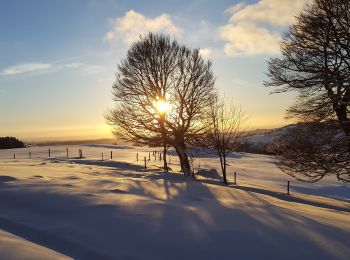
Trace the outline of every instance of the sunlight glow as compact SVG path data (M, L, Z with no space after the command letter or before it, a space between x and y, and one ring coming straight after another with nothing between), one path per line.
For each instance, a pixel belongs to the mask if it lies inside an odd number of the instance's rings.
M156 108L159 113L164 113L170 110L170 104L162 100L158 100L157 102L156 100L155 106Z

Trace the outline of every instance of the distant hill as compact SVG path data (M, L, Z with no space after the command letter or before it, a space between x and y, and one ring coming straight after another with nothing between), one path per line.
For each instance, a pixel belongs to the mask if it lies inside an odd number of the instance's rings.
M82 140L76 140L56 141L47 141L31 142L31 145L42 146L46 146L65 145L74 145L93 144L108 144L112 145L119 144L124 144L124 142L116 141L118 140L105 138L104 139L100 139Z
M247 132L245 141L241 143L242 144L238 147L237 151L242 152L254 153L263 154L271 154L267 149L267 145L271 143L274 139L275 138L286 132L289 128L295 126L292 124L290 125L284 126L280 128L270 129L259 129Z

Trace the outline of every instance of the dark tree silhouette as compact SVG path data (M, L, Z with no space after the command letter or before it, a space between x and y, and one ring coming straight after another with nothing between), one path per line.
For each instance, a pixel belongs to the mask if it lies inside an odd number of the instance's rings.
M0 149L8 149L17 148L21 148L25 147L25 144L21 141L18 139L14 137L0 137Z
M281 43L282 56L278 58L272 58L269 62L269 67L268 71L269 81L265 82L265 86L277 87L275 92L297 91L299 95L297 101L287 112L287 116L296 118L301 122L311 122L315 124L305 124L300 134L315 131L315 127L319 126L321 130L325 131L324 126L336 128L335 137L329 139L329 132L324 134L324 141L319 140L312 143L314 147L313 154L324 149L327 141L329 146L339 149L323 156L312 163L314 173L320 173L319 177L323 176L326 172L340 175L344 181L350 181L349 171L350 159L350 120L349 116L350 98L350 0L315 0L306 6L305 10L296 17L296 22L285 35ZM303 147L300 143L290 142L288 146L289 151L278 149L281 163L286 159L284 155L288 156L288 167L302 174L301 165L304 161L306 167L311 167L309 155L303 158L292 158L290 153L291 149L300 157L303 153ZM337 142L333 143L340 134L342 139L342 146ZM318 179L311 176L311 180ZM290 146L295 143L295 148ZM291 163L295 159L296 164ZM304 177L308 177L306 172ZM311 129L306 130L307 126ZM321 134L318 138L322 138Z
M106 118L115 127L114 134L117 136L135 143L153 146L163 146L170 145L174 147L179 157L182 171L189 176L191 171L187 153L187 146L193 139L202 134L207 127L205 123L207 115L206 111L209 107L212 97L216 95L214 87L215 80L212 70L212 65L210 61L204 61L197 49L192 50L165 36L151 33L131 45L126 57L118 67L116 74L116 80L113 86L113 92L116 108L107 113ZM165 105L168 109L159 109Z

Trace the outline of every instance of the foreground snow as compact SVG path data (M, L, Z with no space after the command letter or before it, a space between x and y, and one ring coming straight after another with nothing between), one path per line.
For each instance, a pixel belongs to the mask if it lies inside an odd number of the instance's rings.
M230 259L236 258L254 259L350 259L350 218L349 187L328 178L315 185L292 182L292 196L285 195L285 186L287 178L274 166L272 157L260 155L238 154L229 159L230 181L237 170L239 185L222 186L219 174L209 169L218 168L217 159L212 156L203 155L196 161L205 177L198 176L198 182L176 173L179 169L176 157L171 157L171 166L173 173L163 174L160 169L161 163L152 157L146 172L143 168L143 161L136 161L136 152L142 159L149 156L150 149L142 148L90 146L70 146L70 157L76 157L79 149L83 149L84 159L65 158L65 147L51 147L51 159L47 159L48 147L43 147L0 151L0 231L0 253L0 258L6 258L9 251L16 260L24 256L21 248L28 248L28 255L44 256L48 259L59 259L65 256L82 259ZM21 241L2 246L8 235ZM114 159L102 161L101 156L109 157L112 149ZM32 159L28 158L28 151L32 151ZM16 160L12 159L16 152Z
M48 259L57 260L61 260L72 259L46 248L30 242L24 239L4 231L0 229L0 250L1 256L0 254L1 259L16 259L39 260L44 260Z

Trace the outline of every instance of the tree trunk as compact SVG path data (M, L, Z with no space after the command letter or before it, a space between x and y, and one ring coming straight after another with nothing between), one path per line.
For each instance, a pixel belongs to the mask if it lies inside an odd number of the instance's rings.
M166 173L170 172L169 171L167 163L167 155L166 157L167 153L166 144L164 144L163 151L163 158L164 166L163 164L164 170L164 172Z
M159 122L161 130L163 145L163 164L164 172L167 173L168 171L168 167L166 159L167 145L167 135L166 130L164 125L165 119L165 113L161 114L160 120Z
M350 154L350 121L348 117L347 116L347 108L346 106L342 106L335 109L335 110L337 117L337 118L340 123L340 125L346 136L346 140L347 150Z
M191 172L191 169L188 157L186 150L186 146L185 146L184 142L179 142L174 145L174 146L180 161L181 169L185 176L190 176Z
M227 184L226 169L226 156L222 154L219 154L221 168L223 177L223 181L226 185Z
M226 169L226 157L224 154L223 159L223 164L224 162L223 169L223 180L224 184L227 184Z

